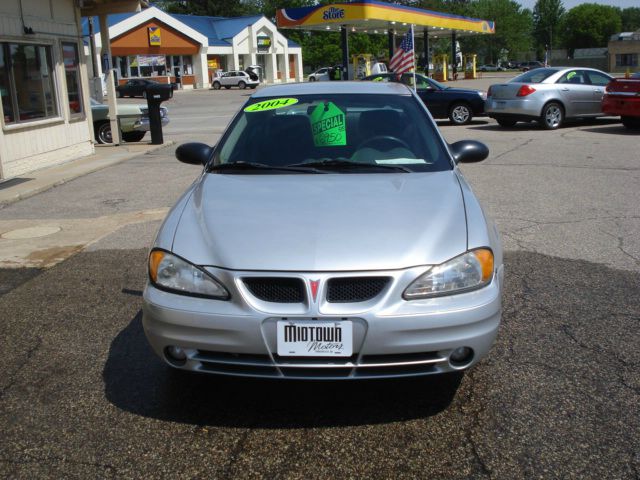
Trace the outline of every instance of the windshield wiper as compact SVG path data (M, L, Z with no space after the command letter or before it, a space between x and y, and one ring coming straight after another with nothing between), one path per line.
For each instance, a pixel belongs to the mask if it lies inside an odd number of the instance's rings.
M290 165L289 167L310 167L318 169L327 168L335 170L344 169L381 169L392 170L400 172L413 173L412 169L399 165L387 165L363 163L346 160L332 159L328 159L326 160L295 164Z
M209 171L245 170L282 171L302 173L328 173L312 167L307 168L306 166L274 166L260 163L252 162L236 161L238 162L233 162L214 165L209 168Z

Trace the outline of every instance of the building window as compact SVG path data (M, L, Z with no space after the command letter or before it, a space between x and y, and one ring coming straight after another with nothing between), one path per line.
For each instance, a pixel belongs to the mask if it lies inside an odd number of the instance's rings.
M166 55L138 55L138 63L140 70L140 77L152 77L157 76L166 75Z
M638 64L638 54L616 54L616 67L636 67Z
M58 112L55 91L54 71L52 67L51 47L46 45L7 43L0 43L2 54L0 58L0 84L4 117L6 124L26 122L58 116Z
M138 57L136 56L128 56L129 70L129 76L132 77L138 77L139 75L138 61Z
M83 104L81 90L80 70L78 48L76 43L62 43L63 58L65 71L66 84L69 106L69 110L72 117L83 115Z

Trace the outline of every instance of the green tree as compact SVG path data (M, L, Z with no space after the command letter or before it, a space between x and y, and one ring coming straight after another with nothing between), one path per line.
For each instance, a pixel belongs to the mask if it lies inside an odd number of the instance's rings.
M622 27L622 22L619 8L602 5L585 3L577 6L569 10L564 17L561 27L565 45L569 49L606 47L610 36L621 31Z
M536 43L535 46L538 52L538 58L542 58L541 52L552 49L554 45L560 43L553 37L559 35L560 31L559 26L565 11L561 0L537 0L533 12L533 36Z
M469 16L494 21L496 25L496 33L491 35L480 35L461 38L461 46L463 52L479 54L479 62L495 63L499 60L502 52L506 52L507 55L511 56L518 52L530 50L533 24L532 14L530 10L522 8L520 4L512 0L477 0L469 5Z
M630 7L622 10L621 11L622 27L622 31L633 31L640 30L640 7Z
M222 2L215 0L196 0L182 1L164 0L156 3L156 6L169 13L190 14L208 16L233 17L254 13L252 5L245 2L236 2L226 1Z

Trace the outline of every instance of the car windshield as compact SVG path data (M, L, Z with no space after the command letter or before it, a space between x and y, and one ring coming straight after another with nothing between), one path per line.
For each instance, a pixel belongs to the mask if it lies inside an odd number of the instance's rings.
M295 167L296 173L308 167L309 172L325 171L344 173L425 172L452 169L450 158L443 141L421 104L411 95L359 94L355 95L331 94L326 95L301 95L282 98L255 98L250 100L236 117L216 148L214 160L208 171L240 173L266 173L268 167L279 172L285 171L284 167ZM233 169L234 164L244 168ZM259 168L245 168L252 165Z
M513 83L542 83L546 79L559 71L557 69L549 68L536 68L538 69L531 70L513 78L510 82Z

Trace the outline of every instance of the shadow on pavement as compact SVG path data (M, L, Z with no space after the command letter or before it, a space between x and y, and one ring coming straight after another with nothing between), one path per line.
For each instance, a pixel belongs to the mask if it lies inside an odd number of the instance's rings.
M490 119L484 119L480 120L476 118L475 118L468 123L469 124L463 125L469 127L475 125L484 125L489 124ZM436 123L439 127L448 126L457 126L453 124L447 119L435 119Z
M571 119L567 120L560 126L559 130L572 127L595 126L606 127L615 124L614 128L618 126L622 127L619 119L605 118L589 118L585 119ZM537 121L519 121L512 127L504 127L494 122L489 123L485 121L485 125L471 126L468 128L479 130L503 130L507 131L524 130L536 130L545 131ZM612 132L603 132L599 129L595 129L594 132L603 133L614 133ZM592 131L591 129L585 128L581 128L582 131Z
M103 374L106 396L109 401L123 410L147 417L190 424L233 427L286 428L325 427L393 422L435 415L449 407L463 378L460 374L397 380L385 380L314 382L238 378L191 373L172 369L156 357L146 340L141 323L142 314L140 311L123 331L113 340Z
M580 129L583 131L596 133L603 134L624 135L631 136L640 136L640 129L633 130L625 127L620 123L612 125L604 125L594 128L586 128Z

